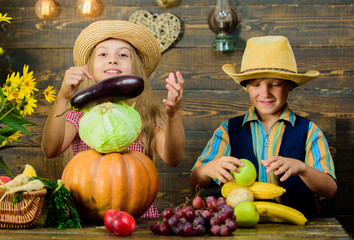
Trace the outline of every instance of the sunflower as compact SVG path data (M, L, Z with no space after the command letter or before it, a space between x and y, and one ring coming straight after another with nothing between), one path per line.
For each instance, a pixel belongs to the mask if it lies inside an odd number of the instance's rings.
M3 141L0 145L0 147L2 147L6 145L6 143L11 142L14 140L18 140L22 135L20 131L18 131L12 135L8 137L8 139Z
M53 86L48 86L43 92L44 95L47 102L51 103L55 100L55 96L56 90L53 89Z
M32 71L28 73L28 69L29 67L28 65L24 65L23 70L23 74L21 86L21 90L19 91L23 92L24 95L30 95L34 93L34 91L38 91L39 90L35 87L36 85L36 80L33 76L33 71Z
M30 98L25 101L24 101L23 105L20 110L20 112L23 116L27 115L31 115L34 111L34 107L35 108L38 106L35 104L38 100L37 101L34 97Z
M11 17L7 17L7 13L6 12L3 16L0 12L0 22L4 22L3 21L10 23L9 19L10 21L12 18Z

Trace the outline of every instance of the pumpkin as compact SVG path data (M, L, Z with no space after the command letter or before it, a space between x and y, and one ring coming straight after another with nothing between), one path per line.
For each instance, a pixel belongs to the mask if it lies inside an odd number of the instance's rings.
M71 191L80 217L84 221L92 223L102 223L104 215L108 209L114 209L128 212L136 219L143 215L153 202L158 192L159 184L157 170L152 160L142 153L136 151L114 152L115 153L102 154L93 149L80 152L70 160L63 171L62 178L66 188Z

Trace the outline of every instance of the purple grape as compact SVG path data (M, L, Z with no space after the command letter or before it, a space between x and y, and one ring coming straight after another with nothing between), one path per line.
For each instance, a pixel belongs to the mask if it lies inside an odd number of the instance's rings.
M197 226L198 225L204 225L205 221L204 222L204 218L200 217L196 217L193 221L193 225Z
M189 222L186 222L183 226L183 230L186 236L194 236L196 232L195 231L193 224Z
M162 213L162 217L166 219L168 219L174 215L174 213L172 209L171 208L167 208L163 210Z
M179 222L179 220L177 216L175 215L174 215L168 219L167 223L168 223L170 227L176 226Z
M228 217L227 213L221 211L221 212L218 213L218 218L220 222L220 223L224 223Z
M177 226L172 227L172 231L176 234L175 235L179 236L183 236L184 234L183 228L183 224L177 224Z
M210 234L215 236L219 235L220 230L220 226L218 225L214 225L212 226L211 226L210 230Z
M205 204L203 198L199 196L197 196L193 199L192 204L192 206L196 209L201 209L203 208Z
M234 214L234 210L231 206L227 205L225 205L221 208L221 212L225 212L226 213L228 218L229 218Z
M217 208L218 203L217 205L217 199L213 196L208 196L206 199L206 205L207 209L209 209L211 211L215 211L219 210Z
M211 226L215 225L219 225L220 222L218 216L213 216L210 220L210 224Z
M151 230L153 233L160 234L159 225L160 227L160 222L155 222L155 223L151 225Z
M219 234L222 236L229 236L230 234L230 229L225 225L221 225Z
M166 223L161 223L159 226L159 231L161 235L168 235L170 230L170 228L168 224Z
M208 210L204 210L201 212L201 216L207 221L209 221L213 216L212 212Z
M186 219L189 221L193 221L194 217L195 219L195 214L194 210L189 210L187 211L186 211L184 215L185 215Z
M196 234L196 235L201 236L203 236L206 232L206 230L204 226L202 225L198 225L194 226L194 227Z
M217 200L217 204L220 205L222 205L226 204L226 199L223 197L219 197Z
M225 223L225 224L229 229L231 234L233 232L237 229L237 225L235 221L230 219L227 219Z

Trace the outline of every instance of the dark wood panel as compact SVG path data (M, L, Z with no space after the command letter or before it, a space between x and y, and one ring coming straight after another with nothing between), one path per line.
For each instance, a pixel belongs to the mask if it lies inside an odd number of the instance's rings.
M293 46L305 46L309 47L320 46L354 46L350 29L354 22L353 11L354 5L312 5L308 6L300 5L277 5L267 4L265 5L250 5L233 7L238 17L239 21L237 28L232 34L236 41L236 46L244 46L245 42L249 37L265 35L284 35L289 38ZM81 17L75 8L71 7L63 8L57 19L48 21L41 20L36 16L32 7L15 8L5 7L1 10L14 18L11 24L3 24L3 30L6 34L0 34L0 40L6 48L38 48L37 42L41 42L41 48L71 48L79 32L91 22L102 19L128 19L133 12L142 8L135 6L112 6L104 9L100 17L94 19ZM211 6L182 6L177 8L173 8L169 11L181 18L183 23L183 33L176 47L210 47L216 35L209 28L207 22L207 15L215 8ZM145 9L154 13L163 13L166 9L155 6L146 6Z
M185 91L192 90L240 90L241 88L221 70L222 65L229 63L233 64L239 71L243 52L243 49L238 49L234 53L218 55L210 48L175 48L164 53L160 62L155 72L151 75L150 80L151 84L154 89L164 89L165 84L164 79L168 76L169 72L181 71L185 80ZM353 65L354 48L295 48L294 53L296 57L298 65L298 72L303 73L312 69L318 70L321 74L319 77L298 88L315 89L341 89L349 91L352 87L353 83L354 66ZM4 80L10 71L21 72L25 64L29 65L31 71L34 71L34 75L39 83L39 86L45 88L49 83L59 90L61 83L63 77L66 69L73 65L72 49L8 49L1 61L0 70L0 78Z

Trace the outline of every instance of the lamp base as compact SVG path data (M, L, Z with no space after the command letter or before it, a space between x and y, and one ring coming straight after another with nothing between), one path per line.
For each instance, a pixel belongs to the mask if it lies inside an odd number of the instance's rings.
M213 46L214 50L218 52L232 52L234 51L234 47L235 41L233 37L228 35L225 33L219 33L214 41Z

